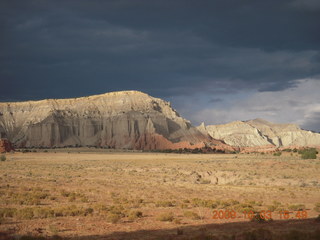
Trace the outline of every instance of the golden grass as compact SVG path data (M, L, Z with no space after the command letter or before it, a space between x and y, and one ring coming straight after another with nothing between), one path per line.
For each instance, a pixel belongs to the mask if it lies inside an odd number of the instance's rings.
M249 221L243 218L243 212L251 211L273 210L273 219L279 219L278 210L290 210L294 219L294 211L306 210L309 218L318 216L320 193L320 159L303 160L296 154L283 153L280 157L269 154L171 154L156 153L86 152L72 152L68 149L55 152L22 153L6 154L6 161L0 163L0 232L15 228L14 234L34 233L39 228L43 229L42 234L50 236L52 225L61 236L108 234L113 231L129 231L175 228L177 224L194 225ZM212 219L213 209L233 210L238 213L236 219Z

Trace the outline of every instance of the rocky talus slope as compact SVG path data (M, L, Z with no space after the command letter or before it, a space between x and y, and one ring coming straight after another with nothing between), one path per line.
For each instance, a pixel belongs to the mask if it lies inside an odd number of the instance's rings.
M121 91L92 96L70 99L50 99L38 101L14 102L0 103L0 135L7 138L18 147L31 147L98 146L116 148L139 149L166 149L202 147L209 144L218 148L232 148L221 142L213 140L209 135L201 132L178 114L167 102L138 91Z
M266 148L275 147L280 148L291 147L320 146L320 134L309 131L303 130L294 124L275 124L262 119L253 119L255 120L243 121L237 121L220 125L212 125L204 126L204 123L197 128L203 133L207 133L214 138L223 140L226 143L232 146L243 147L258 147L268 149Z

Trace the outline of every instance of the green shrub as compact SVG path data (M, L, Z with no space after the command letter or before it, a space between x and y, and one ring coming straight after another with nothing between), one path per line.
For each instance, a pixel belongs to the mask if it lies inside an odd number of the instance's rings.
M6 156L5 155L1 155L0 160L2 161L6 161Z
M308 149L299 150L299 154L301 154L301 158L304 159L316 159L317 157L318 151L314 148L306 148Z
M170 213L164 213L160 214L157 218L157 220L162 221L167 221L172 222L174 220L174 216L172 212L168 212Z
M292 149L284 149L281 151L288 152L292 152Z
M279 151L277 152L276 152L272 155L277 156L281 156L282 153Z
M310 153L305 153L301 155L301 158L304 159L316 159L317 157L318 156L314 153L312 153L308 152Z
M184 216L191 219L196 220L200 219L200 216L196 213L192 211L185 211L184 214Z

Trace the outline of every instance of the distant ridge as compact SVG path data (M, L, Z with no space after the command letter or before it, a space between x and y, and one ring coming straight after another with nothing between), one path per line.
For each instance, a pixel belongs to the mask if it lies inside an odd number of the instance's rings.
M214 138L219 139L232 146L239 147L254 147L269 148L271 147L282 148L291 147L289 148L300 147L320 147L320 134L309 131L303 130L298 126L294 124L278 124L270 122L260 118L257 119L245 121L237 121L225 124L217 125L207 125L202 124L197 128L203 133L207 133Z

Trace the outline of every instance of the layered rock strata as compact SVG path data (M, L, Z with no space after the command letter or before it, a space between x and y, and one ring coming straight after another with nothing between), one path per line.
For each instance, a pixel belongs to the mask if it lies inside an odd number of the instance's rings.
M170 103L138 91L121 91L86 97L67 99L50 99L38 101L16 102L10 102L0 103L0 134L8 139L18 147L53 147L76 146L97 146L115 148L138 149L167 149L204 147L208 145L219 148L234 149L219 141L215 141L207 134L192 126L190 122L183 118L171 107Z
M261 149L262 151L277 148L314 147L320 147L320 134L309 131L303 130L294 124L280 124L272 123L262 119L253 119L255 120L243 121L237 121L225 124L217 125L210 125L206 126L203 124L197 128L203 133L207 133L213 138L222 140L227 144L237 147L250 149L252 150Z

